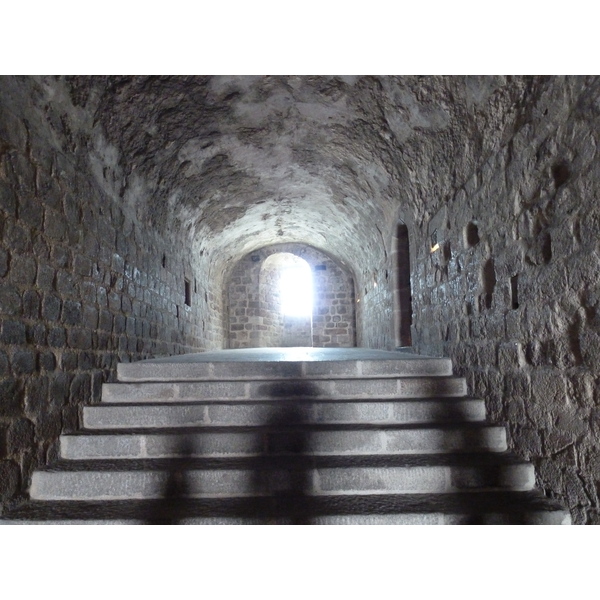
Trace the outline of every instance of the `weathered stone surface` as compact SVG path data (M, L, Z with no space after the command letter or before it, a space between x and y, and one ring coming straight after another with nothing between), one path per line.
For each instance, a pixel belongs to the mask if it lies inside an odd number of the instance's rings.
M22 299L17 289L9 283L0 282L0 314L9 315L20 315L22 312Z
M12 460L0 460L0 499L5 500L9 500L18 492L18 488L20 481L19 467L17 463Z
M34 284L36 277L36 263L33 257L25 255L12 255L11 264L10 278L15 285L22 286L31 286Z
M80 325L82 320L82 307L80 302L71 301L67 300L63 305L62 314L62 321L67 325Z
M56 321L59 319L61 307L61 302L60 298L54 295L48 294L44 296L42 307L42 316L45 320L50 321Z
M407 324L415 347L422 353L451 356L459 373L472 382L474 393L485 395L494 418L511 418L516 433L525 409L533 434L511 441L529 454L559 417L567 399L586 412L597 406L597 392L591 384L575 386L574 379L600 378L597 266L600 217L596 199L599 78L591 77L97 77L85 78L3 77L0 85L0 133L10 146L0 158L0 312L5 320L27 320L26 342L17 344L22 351L39 352L73 343L72 353L94 353L110 370L117 361L224 346L229 330L242 345L254 342L272 323L254 306L237 307L257 314L231 314L237 321L228 322L224 286L240 258L275 244L301 244L318 249L350 273L354 281L355 333L337 297L329 297L329 313L315 313L312 325L322 328L318 344L360 345L388 349L395 347L399 323ZM567 499L582 520L598 512L597 499L585 505L568 469L571 459L542 445L541 458L557 466L547 488ZM406 226L410 277L412 309L400 305L397 221ZM598 443L598 432L572 440L585 490L597 483L600 471L585 458ZM75 313L57 330L56 306L47 305L48 294L81 305L81 322ZM74 370L93 367L90 357L76 357ZM19 391L29 374L23 372L13 383ZM190 283L191 306L186 306L185 278ZM0 347L8 356L15 348L0 339ZM544 376L554 369L563 385ZM42 298L41 314L36 310L35 293ZM535 389L548 383L547 397ZM99 327L90 337L81 332Z
M30 374L34 372L36 367L36 358L33 352L25 350L26 351L18 351L14 352L11 358L11 362L13 371L16 375Z
M0 277L4 277L8 273L9 263L9 255L7 251L0 247Z
M0 333L0 340L3 344L12 345L22 345L26 343L26 327L24 324L17 321L3 321Z

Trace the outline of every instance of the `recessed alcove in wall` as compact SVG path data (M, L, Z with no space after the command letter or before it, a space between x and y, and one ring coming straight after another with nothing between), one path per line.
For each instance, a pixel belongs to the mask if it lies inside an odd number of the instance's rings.
M411 346L412 304L412 299L410 275L410 253L408 227L401 221L397 222L392 243L392 260L394 268L393 306L395 334L395 346Z
M225 286L225 291L228 308L228 347L235 348L293 346L336 347L352 347L356 345L355 305L354 282L352 275L348 270L323 252L307 245L290 243L274 245L253 251L241 259L233 268ZM312 301L312 309L304 311L304 316L294 316L292 307L286 309L285 292L281 285L288 275L291 281L298 284L304 277L304 282L289 294L297 301L304 294L305 302Z

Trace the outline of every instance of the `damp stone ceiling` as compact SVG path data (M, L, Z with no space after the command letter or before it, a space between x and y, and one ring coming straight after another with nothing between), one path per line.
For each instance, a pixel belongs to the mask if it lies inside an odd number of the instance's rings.
M100 77L35 78L39 89L38 104L57 128L67 127L75 138L85 127L89 140L85 142L95 178L123 201L129 213L167 237L188 246L201 263L208 259L212 273L227 271L243 254L273 243L302 242L321 249L359 273L363 265L381 263L388 247L393 225L401 212L419 224L452 196L480 164L490 157L528 117L536 87L544 86L545 78L476 77L234 76Z

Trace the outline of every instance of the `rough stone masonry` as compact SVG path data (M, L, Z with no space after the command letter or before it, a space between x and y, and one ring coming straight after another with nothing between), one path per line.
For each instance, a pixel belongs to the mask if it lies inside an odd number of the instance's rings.
M33 468L53 460L58 434L77 427L80 405L97 401L101 383L113 379L117 362L229 346L232 336L230 281L233 271L254 253L266 257L279 248L326 257L346 281L339 292L354 306L345 340L332 343L391 349L410 337L417 352L451 357L475 395L484 396L492 418L508 425L511 449L534 462L540 487L569 506L575 523L600 523L600 403L598 385L600 374L600 266L597 140L600 129L600 78L594 77L4 77L0 78L0 496L5 507L22 499ZM396 248L399 226L409 235L406 252Z

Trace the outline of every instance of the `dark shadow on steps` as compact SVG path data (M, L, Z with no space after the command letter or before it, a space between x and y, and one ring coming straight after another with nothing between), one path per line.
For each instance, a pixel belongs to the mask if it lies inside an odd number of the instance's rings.
M307 425L311 423L312 404L304 402L318 396L318 390L312 384L301 382L278 382L261 389L262 396L275 400L266 422L256 431L260 456L249 457L252 468L246 497L223 500L221 504L230 507L235 515L228 511L229 516L239 515L256 523L269 524L312 524L312 519L306 499L312 493L311 462L307 454L309 450L309 431ZM198 496L200 482L190 482L189 472L198 465L198 457L201 453L197 434L193 437L181 433L175 446L171 449L166 482L160 498L149 502L143 516L143 524L162 525L175 525L194 515L196 508L206 503L196 501L191 495ZM204 516L210 516L205 509L201 509Z
M191 436L183 434L177 439L175 447L171 449L171 453L175 456L172 460L172 465L167 472L167 478L161 498L151 503L148 508L148 513L145 517L145 524L154 525L178 525L186 516L186 507L191 490L191 486L188 473L192 465L194 454L198 451Z
M266 524L281 524L304 525L313 524L307 500L313 489L312 472L308 455L310 448L309 429L304 426L313 421L310 417L311 404L302 401L318 396L318 391L312 384L301 382L284 382L265 386L267 394L276 401L267 422L263 440L263 454L260 467L254 471L253 482L253 490L256 496L268 497L269 501L265 505L265 514L260 516Z
M489 440L485 427L494 425L486 421L466 421L460 411L447 412L449 405L440 410L431 412L435 422L438 421L441 427L445 429L441 443L450 454L454 453L465 458L470 456L471 460L482 454L492 456L497 452L489 448ZM473 503L473 493L477 494L477 489L488 486L492 488L498 486L498 474L494 468L481 470L474 467L470 470L464 471L460 474L452 473L452 480L454 504L454 510L463 517L459 524L466 525L483 525L490 524L487 512L490 508L482 509L482 503ZM502 511L503 507L498 505L497 510Z

